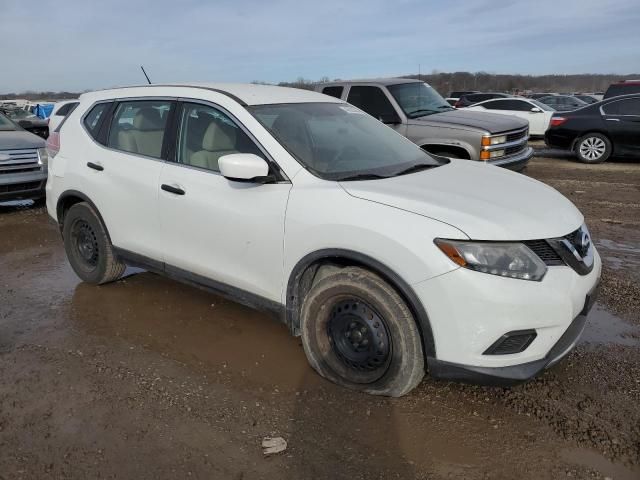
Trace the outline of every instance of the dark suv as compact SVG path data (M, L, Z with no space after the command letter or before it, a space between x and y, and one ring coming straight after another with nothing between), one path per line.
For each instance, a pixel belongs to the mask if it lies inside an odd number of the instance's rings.
M604 95L603 99L605 99L616 96L632 94L640 93L640 80L625 80L627 81L622 81L610 85Z

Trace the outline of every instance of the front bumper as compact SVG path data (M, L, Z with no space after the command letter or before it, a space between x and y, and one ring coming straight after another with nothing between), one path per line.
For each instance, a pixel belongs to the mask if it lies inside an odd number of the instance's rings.
M427 358L429 373L434 379L453 380L482 385L497 386L511 386L529 380L544 370L556 364L574 348L585 327L588 313L595 302L597 291L597 286L591 293L587 295L583 309L543 359L506 367L477 367L442 361L432 357Z
M502 158L492 161L488 161L485 163L516 171L520 171L525 168L528 163L533 156L534 152L533 147L528 147L521 152L514 155L508 157Z
M550 266L543 280L539 282L510 279L460 268L412 286L428 314L435 347L435 358L428 359L431 374L438 378L461 379L490 384L486 377L496 378L501 383L518 382L531 377L554 362L561 356L558 352L568 339L577 339L585 322L579 318L585 316L593 301L594 289L599 281L601 270L601 259L594 249L594 266L591 272L581 276L568 266ZM536 336L528 347L519 353L496 355L485 354L488 348L506 333L521 330L535 330Z
M0 175L0 201L5 201L27 199L37 199L45 196L45 186L47 178L47 171L46 168L40 171L15 174L4 174Z

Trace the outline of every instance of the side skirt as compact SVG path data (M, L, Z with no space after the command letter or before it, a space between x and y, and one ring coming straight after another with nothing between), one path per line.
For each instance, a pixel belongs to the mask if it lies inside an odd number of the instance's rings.
M279 321L286 323L286 311L285 306L277 302L232 286L167 264L114 246L114 251L119 258L128 265L138 267L196 287L221 296L227 299L252 308L269 313Z

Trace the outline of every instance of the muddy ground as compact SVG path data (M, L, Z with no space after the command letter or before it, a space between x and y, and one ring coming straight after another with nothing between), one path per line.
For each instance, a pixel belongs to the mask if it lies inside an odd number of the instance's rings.
M190 287L144 272L131 271L126 279L98 288L80 283L67 264L59 235L41 206L0 206L0 480L54 478L91 479L95 478L318 479L364 478L439 479L640 478L640 163L616 162L587 167L548 151L540 150L526 173L553 186L573 200L584 213L605 263L602 293L580 345L567 359L528 384L508 389L478 387L425 380L412 394L400 399L376 398L340 389L318 377L307 365L299 340L289 336L286 328L263 314ZM282 436L289 442L286 452L265 459L260 444L265 436Z

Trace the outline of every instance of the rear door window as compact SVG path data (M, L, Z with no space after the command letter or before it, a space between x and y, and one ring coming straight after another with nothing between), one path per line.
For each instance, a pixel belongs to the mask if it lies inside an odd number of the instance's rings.
M603 106L602 109L606 115L619 115L640 116L640 98L635 98L631 99L627 99L623 100L615 101Z
M119 150L156 158L161 158L162 149L168 118L174 103L166 100L147 100L143 101L132 101L119 103L111 121L107 146Z

